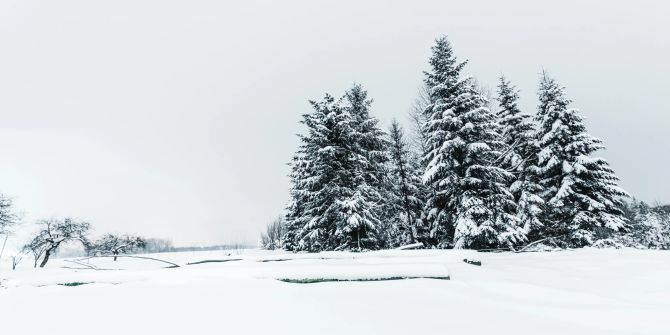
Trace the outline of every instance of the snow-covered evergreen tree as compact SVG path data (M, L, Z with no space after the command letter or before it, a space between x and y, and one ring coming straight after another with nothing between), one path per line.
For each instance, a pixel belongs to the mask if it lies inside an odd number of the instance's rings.
M328 95L320 102L311 102L314 111L303 116L303 122L309 131L301 137L301 145L291 165L291 201L286 215L287 231L284 240L284 248L291 250L305 250L312 251L354 249L358 250L378 248L379 242L377 234L380 221L382 195L380 191L384 183L384 169L386 158L384 134L378 127L378 121L368 113L371 101L367 99L367 93L360 85L356 85L341 99L337 100Z
M497 113L498 121L501 126L501 131L502 139L506 146L506 150L504 151L502 165L512 171L522 171L526 160L533 155L537 153L535 142L533 137L535 133L535 128L530 115L522 113L518 106L519 95L517 89L502 75L499 80L497 100L499 105Z
M313 218L310 214L314 194L321 186L322 180L316 177L313 167L318 153L329 130L323 126L326 115L324 109L335 103L333 96L326 95L323 102L319 103L310 100L313 109L312 113L303 114L301 122L307 129L306 133L298 135L301 143L290 164L291 168L290 178L291 186L289 191L290 195L290 200L285 217L286 221L286 230L282 247L287 250L295 251L304 250L320 250L326 238L326 231L317 229L310 225ZM311 243L305 243L306 236L312 237Z
M538 156L538 165L536 169L539 184L543 188L542 195L546 205L543 222L543 234L547 236L560 237L571 246L590 245L593 241L593 234L597 227L604 227L615 230L621 229L625 224L621 207L622 198L628 194L617 186L618 179L606 160L602 158L592 157L593 153L603 148L602 141L588 134L582 119L577 110L568 107L571 101L565 97L564 90L556 81L545 73L541 79L539 94L540 101L537 114L538 128L536 138L541 149Z
M387 150L389 143L386 139L386 135L379 126L379 120L370 114L370 107L373 101L368 98L368 92L359 84L354 84L352 88L345 92L343 108L349 113L352 118L351 127L351 132L349 143L349 149L353 156L356 173L361 179L356 181L356 185L366 184L374 189L378 194L373 194L376 198L371 201L380 202L383 200L384 186L386 175L386 164L388 160L388 155Z
M428 132L426 164L424 180L431 188L427 202L429 211L428 218L432 226L430 235L440 247L454 246L460 248L485 248L514 245L524 239L522 230L515 215L515 202L506 185L513 176L498 165L504 147L495 116L486 108L487 102L478 92L470 78L460 76L465 62L458 62L446 37L440 37L432 49L432 55L430 59L431 71L426 73L425 82L430 91L430 104L425 110L427 120L424 129Z
M405 139L404 131L398 122L394 119L389 130L389 139L390 145L389 152L390 162L389 181L390 196L385 200L389 205L389 212L392 222L398 226L399 235L395 235L395 242L393 246L397 246L414 243L423 239L423 228L422 219L425 191L421 179L420 166L409 150L409 146Z
M670 250L670 206L661 206L651 207L641 202L640 201L637 212L633 220L628 224L624 238L628 241L628 245L641 248Z
M502 137L505 147L502 159L502 166L515 175L514 179L510 187L517 203L517 215L526 234L531 238L543 226L540 219L544 202L540 194L543 188L538 184L533 171L534 167L537 163L538 145L534 137L536 132L534 123L530 115L522 113L518 106L519 95L517 89L502 75L499 80L497 96L498 106L497 117L502 129Z
M349 138L347 142L352 164L351 171L353 178L353 195L344 201L346 224L338 228L340 239L338 249L377 249L380 243L378 232L382 225L383 211L383 203L386 196L385 192L386 164L388 158L386 150L388 143L385 139L385 133L380 129L378 119L370 115L370 107L373 101L368 98L367 92L360 84L355 84L345 93L343 109L352 117Z
M337 101L331 96L327 95L321 102L310 102L315 110L304 122L309 128L309 140L312 147L304 159L308 161L310 173L306 180L302 180L306 185L308 200L305 204L304 212L300 219L306 222L302 228L298 237L299 249L311 251L333 250L339 246L336 236L336 230L341 236L343 228L347 225L346 219L343 214L348 198L353 196L352 187L354 183L353 164L347 142L351 137L351 115L342 108L341 101Z
M300 237L302 234L302 230L306 225L309 219L305 212L306 207L309 201L309 197L311 193L307 183L310 179L309 160L306 159L309 149L314 149L314 145L309 145L309 138L299 134L302 143L290 163L291 171L289 175L291 186L289 190L290 196L290 201L285 214L286 227L285 234L282 238L282 248L291 251L296 251L300 250ZM309 115L304 115L303 124Z
M615 231L601 228L597 230L596 235L598 239L593 245L595 247L612 247L616 248L627 247L632 247L642 249L661 249L666 250L670 249L670 206L657 206L653 207L641 201L633 199L631 202L624 202L622 208L626 222L625 229L621 231Z

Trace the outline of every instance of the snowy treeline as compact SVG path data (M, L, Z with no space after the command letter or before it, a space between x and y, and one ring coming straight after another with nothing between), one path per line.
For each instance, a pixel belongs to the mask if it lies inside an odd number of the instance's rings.
M540 78L537 110L532 114L522 112L517 103L520 94L504 76L500 78L494 102L488 99L473 79L462 74L467 62L458 60L447 37L436 39L424 79L425 87L411 116L413 135L409 138L395 120L387 132L382 130L377 119L370 114L372 101L363 86L355 85L339 98L327 94L321 101L310 101L313 111L303 115L302 123L306 130L300 137L301 143L291 162L291 200L286 212L282 248L293 251L354 250L382 249L420 242L427 247L484 249L491 248L515 249L534 242L547 240L562 247L578 247L592 245L598 240L619 241L626 239L642 242L624 203L627 193L618 186L618 178L606 160L595 156L595 152L604 148L601 141L588 133L579 111L573 108L564 88L544 72ZM637 226L651 224L666 227L659 235L668 234L667 212L663 218L640 211L635 220Z

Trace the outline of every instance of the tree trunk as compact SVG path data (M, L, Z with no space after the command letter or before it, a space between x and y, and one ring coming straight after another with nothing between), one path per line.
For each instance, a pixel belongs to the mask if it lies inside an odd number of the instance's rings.
M6 244L8 239L9 234L8 232L5 236L4 242L2 248L2 250L0 250L0 259L2 259L2 255L3 255Z
M40 265L40 268L43 268L47 263L49 259L51 253L51 249L47 249L44 255L44 257Z
M360 230L361 229L357 230L357 240L358 248L359 250L357 251L361 251L360 236Z
M408 227L408 231L410 239L410 244L413 244L417 242L416 229L415 231L414 223L411 217L411 212L410 212L408 203L409 201L405 195L406 201L405 199L406 207L406 211Z

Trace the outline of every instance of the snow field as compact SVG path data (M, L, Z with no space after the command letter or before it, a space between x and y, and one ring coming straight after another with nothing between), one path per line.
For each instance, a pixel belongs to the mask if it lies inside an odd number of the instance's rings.
M221 252L197 252L147 255L179 264L179 268L163 268L166 264L141 259L121 258L116 262L109 258L90 260L97 268L110 270L72 269L73 263L57 258L44 269L33 269L27 261L16 271L8 271L7 262L1 263L0 276L5 279L0 294L0 326L3 334L33 334L41 332L60 334L116 334L123 333L190 334L235 332L249 334L417 334L481 334L487 332L508 334L669 334L667 318L670 313L670 253L659 251L582 249L574 251L538 253L480 253L462 250L419 250L346 253L293 254L250 250L231 255ZM330 282L302 284L282 282L278 278L382 279L387 277L440 276L447 274L451 280L421 279L357 282ZM191 261L238 259L226 262L185 265ZM464 258L482 260L482 267L463 263ZM66 283L88 283L80 286L60 286Z

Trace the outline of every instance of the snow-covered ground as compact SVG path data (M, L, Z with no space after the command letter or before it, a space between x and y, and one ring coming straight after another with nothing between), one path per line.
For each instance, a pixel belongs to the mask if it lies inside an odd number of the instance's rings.
M670 334L670 252L657 251L585 249L550 253L479 253L471 251L384 251L356 254L348 253L294 254L253 250L229 253L221 251L146 255L177 263L179 268L162 268L168 264L142 259L122 258L115 262L108 258L90 260L79 265L63 259L55 259L44 269L33 269L26 258L16 271L10 271L6 259L0 266L0 334L228 334L534 334ZM301 284L277 280L329 279L334 280L377 279L394 277L447 277L451 279L415 279L380 281L344 281ZM464 258L482 261L482 266L466 264ZM188 265L205 260L231 260ZM62 286L68 283L87 283L79 286Z

